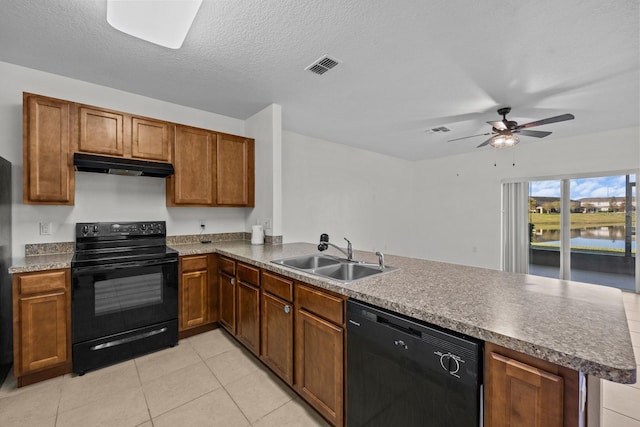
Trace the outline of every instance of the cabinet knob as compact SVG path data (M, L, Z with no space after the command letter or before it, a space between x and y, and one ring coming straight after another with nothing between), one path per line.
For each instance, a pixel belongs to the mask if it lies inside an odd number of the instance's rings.
M288 314L290 313L291 309L292 308L288 305L285 305L284 308L284 312Z
M232 278L230 281L231 286L232 285L235 285L235 278Z

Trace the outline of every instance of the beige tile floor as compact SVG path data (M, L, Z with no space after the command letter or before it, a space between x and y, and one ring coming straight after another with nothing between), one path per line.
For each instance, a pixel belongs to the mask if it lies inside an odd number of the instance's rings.
M18 389L11 374L0 388L0 426L58 427L77 426L87 427L102 426L126 427L211 426L235 427L254 426L258 427L281 426L301 427L329 425L264 366L220 329L179 341L178 346L80 376L68 375ZM640 384L624 385L602 381L602 427L640 427ZM623 293L623 297L637 361L640 366L640 294Z
M624 385L602 380L602 427L640 427L640 383L629 385ZM628 292L623 292L623 298L627 315L628 323L637 364L640 374L640 295Z
M11 374L0 388L0 426L40 427L103 426L126 427L167 427L210 426L233 427L254 426L258 427L281 426L329 426L325 421L252 355L220 329L179 341L178 346L80 376L68 375L18 389Z

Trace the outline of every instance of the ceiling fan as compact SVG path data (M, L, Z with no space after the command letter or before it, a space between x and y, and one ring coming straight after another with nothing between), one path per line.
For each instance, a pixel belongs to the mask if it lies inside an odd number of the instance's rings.
M488 139L476 147L479 148L489 144L496 148L504 148L511 147L519 142L518 134L538 138L543 138L553 133L546 131L526 130L529 128L573 119L576 117L572 114L565 114L544 119L520 125L517 122L508 120L506 116L511 111L511 107L505 107L497 110L498 114L502 115L503 119L500 121L487 121L492 127L491 132L449 140L449 142L480 136L493 135Z

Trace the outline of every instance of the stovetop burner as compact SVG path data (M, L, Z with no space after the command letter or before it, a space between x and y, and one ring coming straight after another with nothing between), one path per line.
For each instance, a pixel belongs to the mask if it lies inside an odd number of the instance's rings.
M146 222L114 222L76 223L76 232L75 253L72 263L72 267L82 267L152 259L177 258L178 254L175 250L166 247L166 226L164 221Z

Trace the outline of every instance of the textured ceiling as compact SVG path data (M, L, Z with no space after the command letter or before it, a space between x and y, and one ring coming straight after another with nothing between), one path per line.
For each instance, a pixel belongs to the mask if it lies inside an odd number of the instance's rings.
M282 104L284 129L411 160L451 155L475 150L482 137L452 142L446 140L490 131L484 121L500 119L495 110L500 106L512 106L509 118L522 123L569 112L575 114L576 120L535 128L553 132L549 139L640 125L640 41L638 0L545 0L533 1L499 0L474 1L462 0L349 0L205 0L181 50L166 49L122 34L106 24L106 0L0 0L0 60L245 120L271 103ZM325 53L344 62L321 77L303 69ZM453 130L448 133L426 134L425 129L445 125ZM536 143L534 138L521 137L522 144Z

